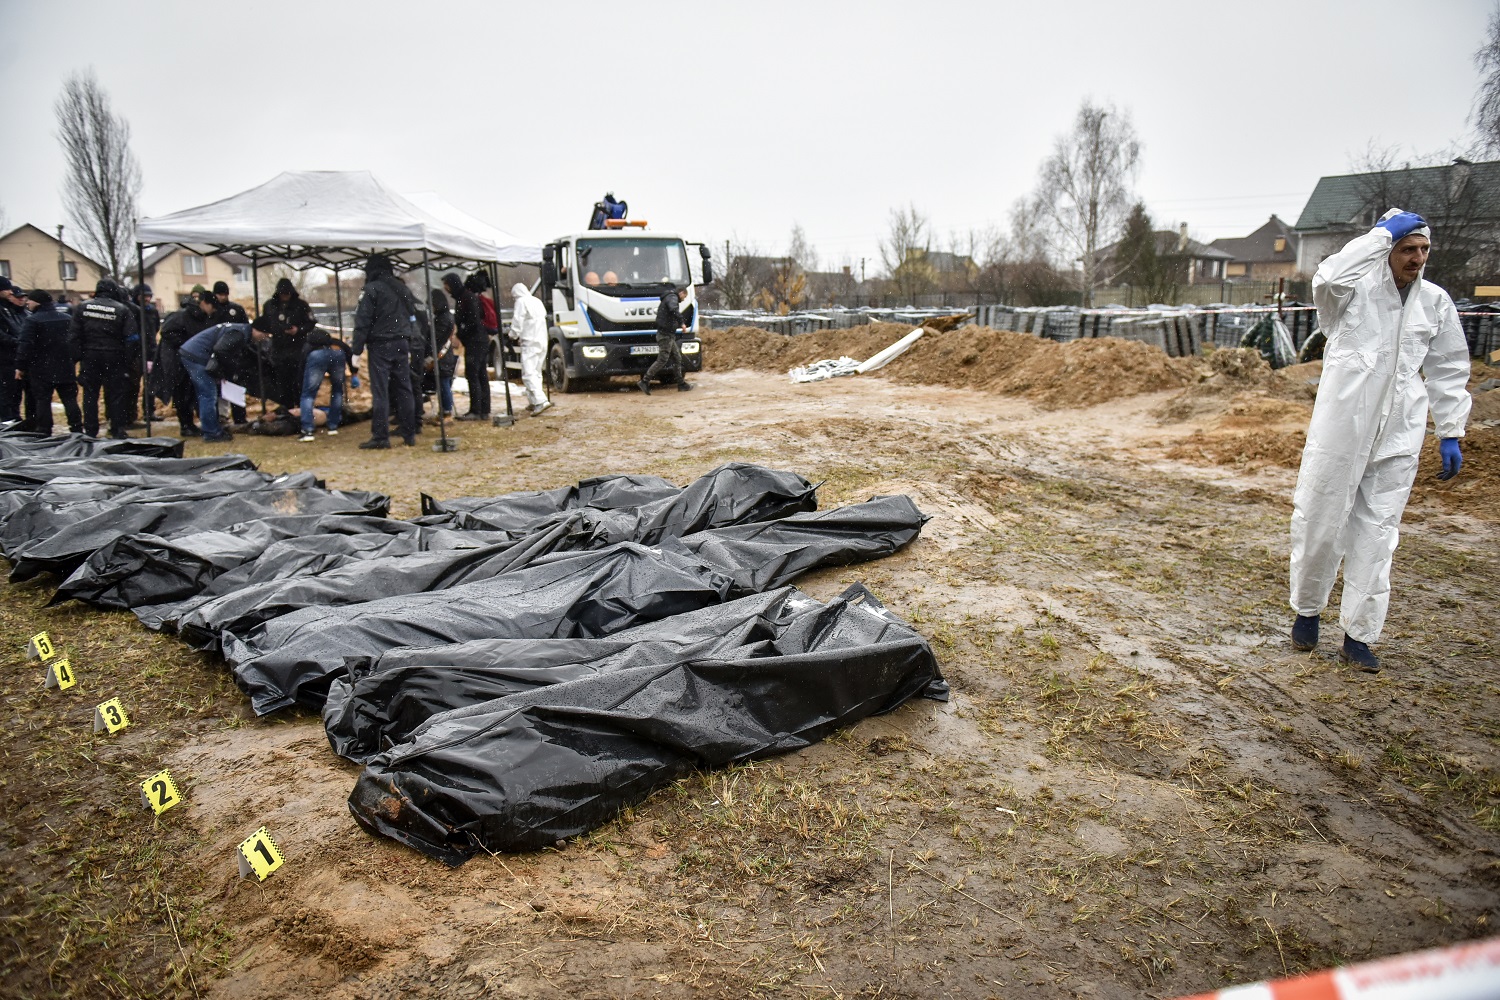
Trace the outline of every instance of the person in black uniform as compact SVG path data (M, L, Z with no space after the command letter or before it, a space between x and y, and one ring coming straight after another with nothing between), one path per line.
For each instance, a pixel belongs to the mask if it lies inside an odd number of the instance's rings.
M369 346L368 378L372 396L372 437L358 446L362 449L389 449L390 395L395 394L400 434L408 446L415 445L415 408L410 379L410 338L416 323L416 300L405 284L395 277L390 260L377 254L368 259L365 268L366 282L356 312L352 354L358 356ZM404 377L392 378L396 372Z
M130 374L129 355L139 344L135 316L129 305L121 301L118 287L112 279L104 278L97 283L94 296L81 304L73 313L71 333L75 347L73 353L80 358L79 381L83 388L83 420L85 434L97 437L100 429L99 402L102 390L110 438L122 439L127 437Z
M156 339L161 325L161 317L155 304L150 286L143 283L135 285L130 294L130 304L134 307L141 336L145 339L145 358L155 357ZM131 386L128 409L129 421L133 425L139 417L139 407L142 397L142 380L145 376L142 364L142 353L138 342L130 360Z
M249 318L244 308L230 299L230 293L228 284L222 280L214 283L213 290L213 297L216 303L213 323L249 323Z
M0 423L20 420L24 382L11 377L17 366L14 362L20 331L27 318L27 311L20 290L7 278L0 275Z
M267 387L268 396L282 412L300 405L306 338L315 325L309 304L299 296L291 280L284 277L278 280L272 297L265 302L256 325L270 334L270 349L271 369Z
M13 367L15 377L28 383L35 410L28 429L47 435L51 434L53 426L51 399L55 390L63 406L71 433L82 431L82 415L78 405L75 366L70 333L71 322L69 317L55 310L50 294L43 290L35 290L27 294L28 307L31 311L22 326Z
M198 396L187 369L181 364L178 353L183 344L210 325L217 303L211 294L204 293L196 298L190 298L184 307L168 316L161 328L152 376L153 391L156 397L172 404L178 420L180 437L198 437L201 432L194 419Z
M489 339L483 325L478 298L458 275L450 272L443 277L443 284L453 301L453 312L458 337L463 348L465 377L469 385L469 412L456 418L460 420L480 420L489 418L491 403L487 358L489 350Z
M675 381L678 391L688 391L694 387L682 375L682 360L677 339L678 330L685 330L685 323L681 313L681 302L686 299L687 289L675 289L662 294L655 319L656 337L658 350L656 359L650 365L638 384L643 393L650 395L652 380L660 373L666 372L668 385Z

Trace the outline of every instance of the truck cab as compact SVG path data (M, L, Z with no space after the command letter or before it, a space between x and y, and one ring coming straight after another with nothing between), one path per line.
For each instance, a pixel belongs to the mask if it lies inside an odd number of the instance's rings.
M687 296L680 307L688 333L677 333L684 373L702 371L702 356L695 285L713 280L707 247L670 234L646 232L640 223L622 222L609 228L562 237L544 246L540 298L548 310L549 340L545 372L553 388L567 393L604 385L611 376L627 376L638 381L657 355L655 317L662 294L686 288ZM697 248L697 262L688 248Z

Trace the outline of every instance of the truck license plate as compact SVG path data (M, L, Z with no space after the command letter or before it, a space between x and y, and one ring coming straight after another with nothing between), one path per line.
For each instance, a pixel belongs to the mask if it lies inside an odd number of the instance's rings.
M630 355L657 355L659 351L658 345L633 345L630 349Z

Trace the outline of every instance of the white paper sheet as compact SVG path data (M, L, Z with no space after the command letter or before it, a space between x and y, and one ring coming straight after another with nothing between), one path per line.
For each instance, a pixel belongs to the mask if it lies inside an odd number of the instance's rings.
M225 379L220 386L220 397L233 405L246 406L246 388Z

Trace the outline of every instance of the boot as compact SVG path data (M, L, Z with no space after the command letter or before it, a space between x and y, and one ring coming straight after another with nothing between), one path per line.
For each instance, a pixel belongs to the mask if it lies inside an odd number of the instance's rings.
M391 446L389 440L372 439L362 442L358 447L362 450L389 450Z
M1339 655L1340 661L1353 666L1366 673L1379 673L1381 668L1379 661L1367 644L1351 638L1346 634Z
M1318 644L1320 620L1317 615L1306 616L1298 615L1292 627L1291 638L1294 648L1300 651L1309 651L1315 649Z
M694 388L693 384L684 380L677 383L677 387L680 392L690 391Z
M649 380L643 377L638 381L638 387L645 395L649 396L651 393L651 388Z

